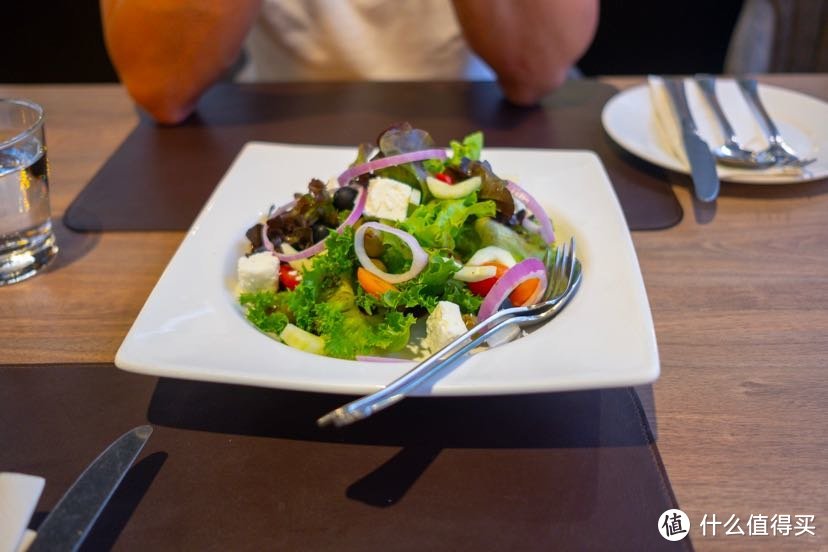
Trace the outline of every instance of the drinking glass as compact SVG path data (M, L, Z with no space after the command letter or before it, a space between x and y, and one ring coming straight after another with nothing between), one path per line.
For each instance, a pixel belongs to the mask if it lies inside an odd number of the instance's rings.
M49 195L48 168L44 128L44 113L42 107L30 101L17 99L0 99L0 286L19 282L36 274L54 258L58 250L52 230Z

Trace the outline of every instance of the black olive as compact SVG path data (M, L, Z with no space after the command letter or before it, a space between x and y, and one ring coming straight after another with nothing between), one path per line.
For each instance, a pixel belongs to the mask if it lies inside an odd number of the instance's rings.
M333 203L337 210L348 210L353 209L357 194L357 190L349 186L339 187L334 195Z
M321 223L315 223L312 228L312 240L314 244L325 239L328 235L331 229L323 224Z

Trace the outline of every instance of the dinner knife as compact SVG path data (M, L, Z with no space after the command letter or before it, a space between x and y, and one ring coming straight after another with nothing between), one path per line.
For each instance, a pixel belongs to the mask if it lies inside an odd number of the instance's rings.
M664 78L664 84L679 119L681 130L682 140L690 167L696 197L703 202L711 202L716 200L720 189L720 184L716 170L716 163L708 145L700 136L694 121L687 101L683 79L679 78Z
M148 425L142 425L126 433L114 442L90 464L70 488L40 525L37 534L27 552L63 550L72 551L77 550L99 515L148 439L154 428Z

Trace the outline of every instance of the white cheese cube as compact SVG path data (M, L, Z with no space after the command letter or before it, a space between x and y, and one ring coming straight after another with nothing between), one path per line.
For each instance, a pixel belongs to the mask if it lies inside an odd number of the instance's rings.
M454 303L446 301L440 301L427 319L426 324L426 337L424 343L433 354L440 350L452 340L467 332L467 329L464 322L458 305Z
M273 290L277 289L279 269L279 260L271 252L260 252L247 257L240 257L237 264L238 282L238 287L240 292L253 292L265 290Z
M366 216L397 221L406 220L409 201L412 190L410 186L392 179L378 177L370 180L368 185L366 203L364 210Z

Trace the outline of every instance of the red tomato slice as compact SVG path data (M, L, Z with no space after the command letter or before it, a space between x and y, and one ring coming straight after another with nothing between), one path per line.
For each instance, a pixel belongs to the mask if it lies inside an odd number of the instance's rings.
M496 276L476 282L468 282L467 285L470 291L479 296L486 296L499 278L509 269L509 268L502 264L493 262L483 264L487 266L496 266Z
M496 276L476 282L468 282L467 286L474 294L485 297L494 285L503 275L509 269L505 265L495 262L484 263L484 265L496 266ZM513 305L523 305L534 294L539 283L538 279L532 279L522 283L515 288L510 295L509 298Z
M287 263L282 263L279 268L279 280L284 287L289 290L293 290L301 281L301 275Z
M435 178L444 182L448 184L454 184L454 180L453 179L449 174L442 172L441 172L434 175Z

